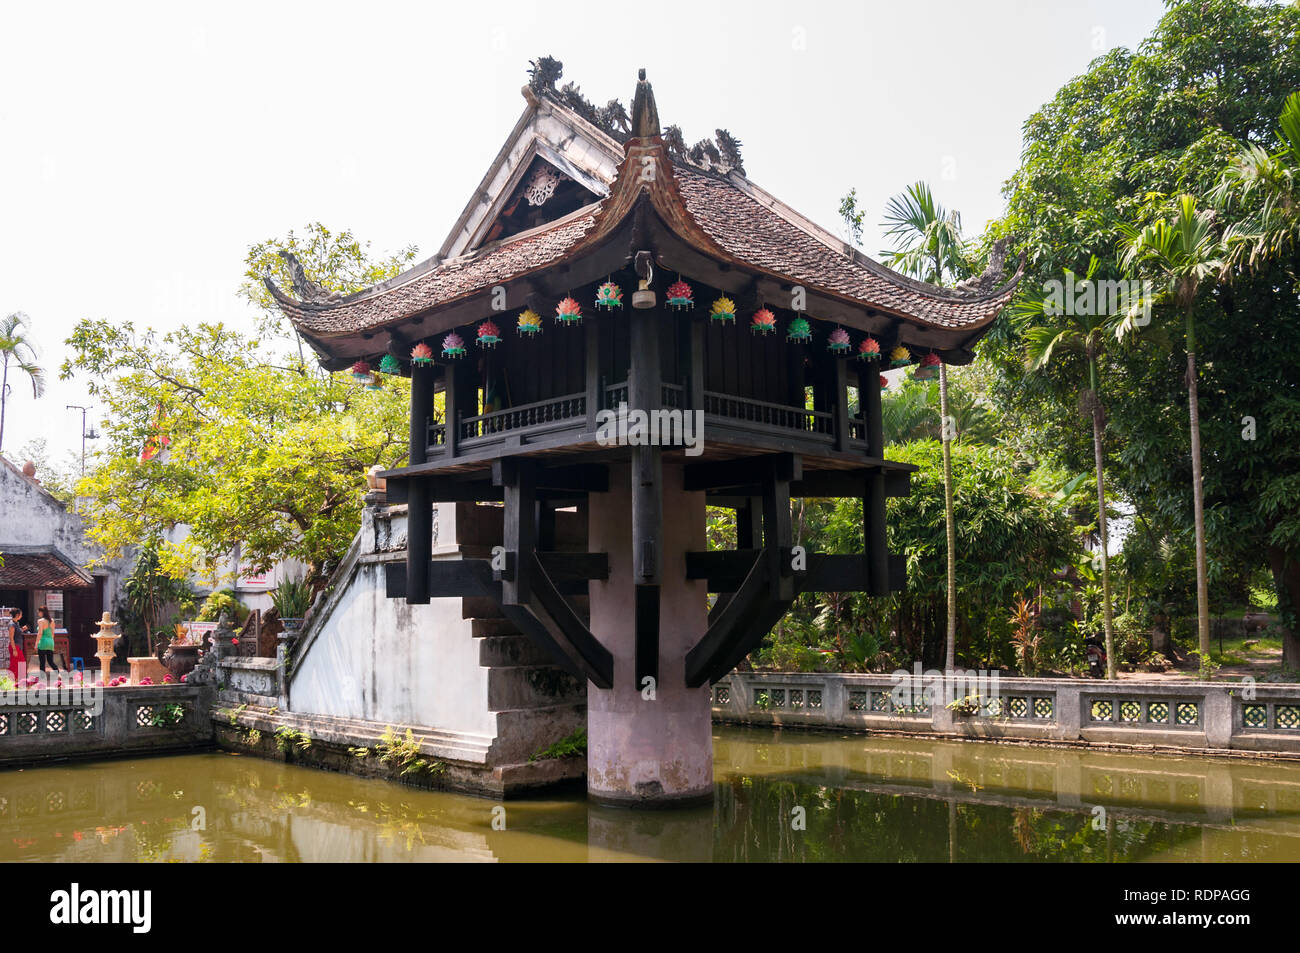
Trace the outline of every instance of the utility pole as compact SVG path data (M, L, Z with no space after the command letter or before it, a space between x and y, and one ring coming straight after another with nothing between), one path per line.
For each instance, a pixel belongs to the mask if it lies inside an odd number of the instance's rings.
M84 477L85 469L85 447L87 439L97 439L99 435L95 432L93 424L88 432L86 426L86 418L87 412L92 408L79 405L65 405L65 409L77 409L81 411L82 418L81 461L81 476Z

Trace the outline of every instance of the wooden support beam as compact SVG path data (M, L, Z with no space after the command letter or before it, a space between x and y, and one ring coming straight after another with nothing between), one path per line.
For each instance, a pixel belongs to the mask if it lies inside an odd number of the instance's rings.
M793 570L795 592L850 592L869 591L866 557L862 554L836 554L808 553L806 570ZM733 592L741 587L759 551L751 549L738 550L686 552L685 557L686 568L685 575L688 580L706 579L708 592Z
M538 557L550 577L557 582L568 580L607 580L609 576L609 566L608 553L539 552Z
M502 599L502 583L493 580L490 560L485 559L433 560L429 565L431 585L438 597L485 598L495 603L505 617L525 635L543 648L558 666L603 688L612 687L613 659L575 615L563 597L561 590L537 564L534 575L538 580L534 598L528 606L505 604ZM388 564L385 568L387 595L392 599L406 595L406 572L401 564Z
M536 553L533 552L529 572L532 582L529 608L558 644L566 648L566 652L591 682L601 688L607 689L613 686L613 656L592 634L558 590Z
M501 461L500 470L503 482L504 514L503 543L507 552L515 554L517 570L513 579L502 581L503 603L510 605L524 605L530 601L530 573L537 547L535 465L530 461L518 458L508 458Z
M683 489L689 492L751 486L761 482L763 472L771 471L780 479L787 481L799 481L802 477L802 463L799 455L788 453L772 453L729 460L688 464L683 469Z
M747 505L736 509L736 543L737 549L758 549L762 544L762 514L761 497L749 497Z
M432 505L427 486L420 481L406 487L405 500L408 506L407 525L407 576L406 595L408 604L427 604L429 600L427 566L432 554ZM426 463L428 454L428 428L433 409L433 368L426 366L412 367L410 424L409 431L409 462L413 464Z
M730 655L733 648L743 637L743 623L757 601L767 597L769 579L770 563L765 552L755 554L744 580L734 597L729 600L700 640L688 652L686 658L686 684L695 687L704 683L710 670L721 657Z
M765 479L763 499L764 553L769 566L768 575L774 600L789 602L793 599L794 591L790 565L786 556L792 544L792 531L790 507L790 482L781 478L775 471Z

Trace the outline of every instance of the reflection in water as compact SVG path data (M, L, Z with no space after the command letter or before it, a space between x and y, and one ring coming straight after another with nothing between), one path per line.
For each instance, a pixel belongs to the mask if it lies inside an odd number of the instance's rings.
M0 773L0 861L588 861L650 860L733 861L1195 861L1300 859L1300 764L1230 761L754 729L719 729L715 735L716 796L713 807L643 812L589 805L579 796L505 802L503 819L492 800L431 792L224 753L42 768Z

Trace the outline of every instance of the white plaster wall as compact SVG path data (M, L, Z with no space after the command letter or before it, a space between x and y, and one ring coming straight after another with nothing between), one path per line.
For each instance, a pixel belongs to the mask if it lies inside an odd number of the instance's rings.
M479 640L472 637L470 620L462 619L460 599L435 599L427 606L412 606L386 596L382 563L360 562L341 600L309 646L296 671L290 691L291 711L418 726L494 738L496 733L496 715L488 710L488 669L479 666Z

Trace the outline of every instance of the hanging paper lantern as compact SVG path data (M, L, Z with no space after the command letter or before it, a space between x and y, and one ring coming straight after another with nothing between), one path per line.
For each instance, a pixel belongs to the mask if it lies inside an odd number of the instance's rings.
M858 352L859 358L863 360L878 360L881 355L879 343L872 337L869 336L859 343Z
M924 357L920 363L912 373L912 379L921 381L930 380L938 376L941 360L937 355L932 352Z
M498 327L489 319L481 323L477 329L477 342L480 347L489 348L494 348L501 340Z
M352 365L351 372L353 378L359 382L365 382L370 376L370 366L365 360L359 360Z
M888 380L883 374L879 376L879 385L881 389L887 389L889 384Z
M622 290L618 285L612 282L607 282L598 287L596 298L596 307L611 310L622 307Z
M526 336L530 336L541 333L543 327L541 318L536 312L531 309L525 309L518 317L517 327L519 333Z
M911 363L911 355L907 348L899 345L891 353L891 367L900 367L905 366Z
M466 352L463 339L454 331L446 335L443 340L442 349L442 356L450 358L457 359L465 356Z
M790 323L787 329L787 341L807 341L811 339L812 333L811 328L808 321L801 317L796 317Z
M685 282L679 279L668 287L667 292L669 306L676 310L693 309L693 293L691 287Z
M762 308L754 314L751 321L751 331L760 334L768 334L773 333L776 329L776 316L768 309Z
M736 307L734 301L725 296L721 296L713 302L710 312L710 316L711 320L724 323L729 322L734 322Z
M371 391L377 391L381 389L381 379L375 375L371 375L370 379L364 384L364 390Z
M843 329L838 327L829 335L828 344L828 348L831 352L839 355L846 354L851 348L851 342L848 333Z
M379 371L384 374L393 375L398 375L401 371L401 363L391 354L385 354L381 360L379 367Z
M421 342L413 347L411 354L412 362L417 365L427 365L432 363L433 359L433 353L428 344Z
M557 304L556 315L557 321L566 326L581 324L581 308L579 303L571 297L566 297Z

